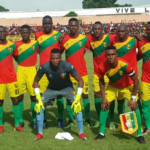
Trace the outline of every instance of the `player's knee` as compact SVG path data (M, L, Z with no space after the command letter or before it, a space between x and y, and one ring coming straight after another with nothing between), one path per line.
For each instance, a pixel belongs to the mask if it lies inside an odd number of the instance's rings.
M23 101L24 95L23 94L18 97L19 98L19 102Z
M2 99L0 99L0 106L4 106L3 105L4 100Z
M18 105L19 103L19 98L17 97L11 97L13 105Z
M36 102L36 96L30 96L30 98L32 102Z
M88 94L82 94L82 98L84 99L88 99Z
M94 92L94 97L96 98L100 98L101 96L101 92L99 90L98 92Z

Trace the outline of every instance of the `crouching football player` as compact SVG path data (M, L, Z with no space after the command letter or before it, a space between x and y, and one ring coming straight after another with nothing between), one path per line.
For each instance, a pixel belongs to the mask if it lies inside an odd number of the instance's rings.
M137 136L138 136L137 139L139 143L147 143L142 135L141 126L141 118L139 110L136 102L138 98L137 95L137 91L139 82L134 70L132 68L128 62L122 59L117 57L117 54L116 49L114 46L110 46L106 48L106 52L105 57L106 55L106 61L104 61L104 63L100 65L98 70L97 73L98 76L100 81L100 85L102 97L102 109L100 113L100 132L96 138L94 139L96 140L101 139L105 137L105 129L106 121L108 114L108 112L111 102L116 99L117 93L120 92L125 96L125 98L129 100L128 105L135 113L137 118L138 125ZM104 74L105 76L106 74L109 79L109 83L105 90L104 78Z
M43 116L44 106L45 108L48 104L53 105L54 101L54 99L60 96L64 97L68 100L67 101L68 104L72 104L75 114L79 130L79 137L84 140L86 139L83 132L83 119L81 109L80 98L82 93L83 85L83 81L81 77L71 64L64 61L61 61L61 54L59 49L52 49L50 57L50 61L46 63L43 64L38 71L36 76L34 80L34 85L37 102L35 106L35 110L37 114L37 119L38 133L36 139L37 140L43 138ZM42 100L40 94L39 87L38 83L45 73L49 81L49 83L48 87L42 96ZM79 83L79 84L76 96L75 95L75 91L74 91L72 83L70 79L69 74L71 74Z

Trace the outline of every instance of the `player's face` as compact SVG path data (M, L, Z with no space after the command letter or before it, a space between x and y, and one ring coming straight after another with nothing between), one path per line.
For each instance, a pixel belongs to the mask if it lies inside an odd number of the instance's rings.
M117 31L117 33L120 39L122 39L122 40L126 38L127 36L127 30L123 27L119 27Z
M49 18L45 18L43 21L43 25L44 33L48 34L51 33L52 29L52 24L53 26L52 19Z
M70 33L72 34L76 34L78 32L79 26L77 21L71 21L69 24Z
M150 26L149 24L146 28L146 31L147 37L150 37Z
M117 60L117 54L116 50L106 50L106 54L105 55L109 64L114 64Z
M51 53L50 59L53 66L57 68L58 67L59 67L61 61L61 57L60 53Z
M24 29L21 29L21 34L23 41L29 41L30 39L30 30L26 28L22 28Z
M103 31L102 25L98 24L94 24L93 27L94 36L96 37L100 37L102 35L102 31Z
M6 41L7 31L6 33L6 28L4 27L0 27L0 40L4 41L5 39Z

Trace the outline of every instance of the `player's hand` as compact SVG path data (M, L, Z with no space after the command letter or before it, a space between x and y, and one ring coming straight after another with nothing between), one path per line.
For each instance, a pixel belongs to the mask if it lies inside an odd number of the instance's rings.
M108 110L109 108L109 104L106 98L104 97L103 96L102 101L101 108L104 110Z
M80 98L81 96L80 95L76 95L74 102L72 104L71 109L72 107L75 113L79 113L81 110Z
M68 33L64 32L62 33L61 34L59 38L59 42L61 42L66 34Z
M133 101L132 99L128 102L128 106L133 110L136 110L137 109L137 105L136 101Z
M143 36L139 34L137 34L136 37L139 41L142 41L143 40Z
M37 103L36 104L34 108L34 109L36 113L40 113L41 108L44 109L44 106L42 101L41 96L40 94L36 94Z

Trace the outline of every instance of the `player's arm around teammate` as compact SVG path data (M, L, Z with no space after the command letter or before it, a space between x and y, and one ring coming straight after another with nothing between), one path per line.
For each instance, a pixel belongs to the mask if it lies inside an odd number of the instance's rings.
M21 35L22 39L21 41L17 41L16 44L17 46L14 53L15 60L17 60L18 64L17 74L17 78L19 90L19 96L20 114L20 124L23 128L24 124L23 115L24 104L23 102L24 96L27 90L28 91L30 95L31 103L32 119L30 124L32 128L36 128L36 114L34 110L34 107L36 103L36 100L34 92L33 84L34 78L36 74L36 68L35 66L37 62L37 58L38 42L34 40L31 40L30 37L31 32L30 31L30 26L26 25L22 25L24 26L21 26Z
M23 131L24 131L22 127L19 125L20 115L19 98L18 100L19 92L18 85L16 77L15 69L13 63L13 54L16 46L17 45L13 43L6 40L6 38L7 34L6 29L4 26L0 26L0 133L2 133L4 129L3 124L3 104L5 96L6 90L11 98L13 106L13 111L15 122L14 130Z

